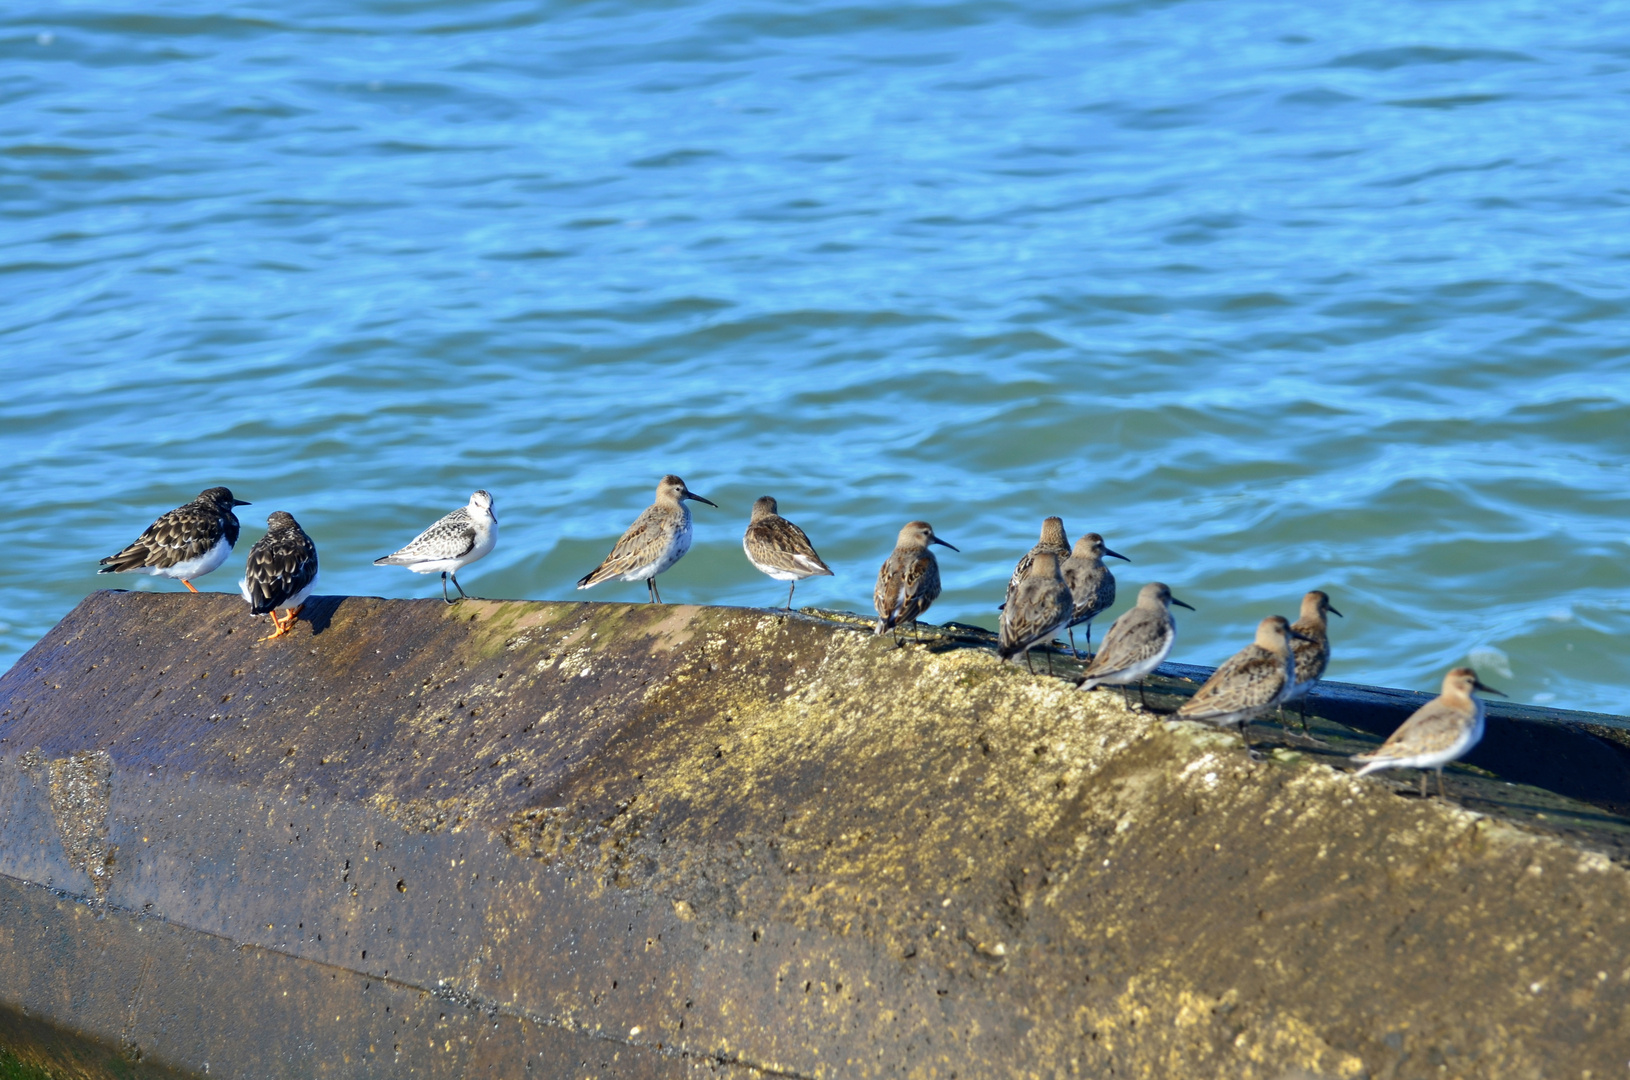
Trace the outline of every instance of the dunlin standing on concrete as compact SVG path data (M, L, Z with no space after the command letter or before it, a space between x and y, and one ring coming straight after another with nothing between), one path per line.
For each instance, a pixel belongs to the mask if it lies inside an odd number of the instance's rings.
M264 640L281 637L290 631L305 601L313 590L318 574L318 558L314 544L290 514L278 510L268 517L268 532L253 545L247 559L245 573L239 584L240 591L251 606L251 615L257 617L270 614L276 630ZM276 612L277 607L285 607L285 616L280 619Z
M1105 556L1131 562L1129 558L1107 548L1101 534L1087 533L1080 538L1062 567L1064 580L1072 595L1074 611L1069 626L1071 651L1078 659L1082 656L1074 649L1073 626L1086 624L1087 658L1091 658L1090 620L1112 606L1116 597L1116 579L1103 562Z
M1220 727L1239 726L1249 755L1250 743L1247 728L1251 719L1273 710L1281 703L1294 681L1294 656L1291 644L1301 636L1291 630L1289 622L1281 616L1274 615L1263 619L1259 624L1254 641L1225 662L1176 713L1177 718L1204 721Z
M911 521L899 533L896 547L880 569L874 592L874 605L879 616L874 632L880 635L905 622L916 624L918 618L940 594L941 586L937 561L927 547L936 544L959 550L936 536L931 525L922 521Z
M1440 798L1445 795L1442 777L1444 765L1461 757L1480 741L1484 731L1485 707L1474 691L1506 696L1501 692L1482 684L1471 667L1452 669L1445 677L1440 695L1417 710L1374 752L1354 756L1352 760L1367 764L1355 775L1360 776L1384 769L1403 767L1420 769L1420 796L1426 798L1426 770L1436 770Z
M655 502L640 515L622 536L601 564L577 582L577 588L586 589L607 580L637 581L643 580L647 583L650 602L661 602L654 579L686 554L692 544L692 526L690 510L684 503L688 500L695 500L717 508L710 500L689 491L683 479L671 474L662 478L657 487Z
M1302 637L1293 641L1293 650L1295 658L1295 681L1284 699L1285 704L1295 700L1301 704L1300 714L1302 730L1307 730L1306 702L1313 685L1321 679L1328 665L1330 649L1326 614L1333 614L1342 617L1342 613L1333 607L1327 594L1319 589L1304 594L1298 619L1290 628Z
M196 499L160 516L133 542L117 554L100 560L99 574L132 572L180 580L193 594L198 592L190 580L212 572L224 562L240 535L240 524L233 511L235 507L249 505L246 501L236 499L227 487L212 487L201 492Z
M1009 589L1016 587L1025 577L1032 561L1037 555L1046 552L1056 555L1061 562L1070 555L1070 548L1062 518L1054 516L1045 519L1042 525L1039 540L1018 562L1010 578Z
M772 496L762 496L754 502L750 520L743 537L743 546L746 556L753 566L773 579L790 583L786 609L790 611L793 594L797 581L811 576L832 575L832 571L818 555L802 528L779 515L777 502Z
M451 603L446 590L449 577L462 598L469 598L455 578L458 570L482 558L493 550L497 541L498 526L491 495L483 489L472 494L467 505L447 514L398 551L374 560L375 566L404 566L414 573L441 573L444 602Z
M1140 685L1140 702L1143 698L1143 682L1168 656L1175 640L1175 622L1169 610L1173 604L1192 610L1192 606L1172 596L1167 585L1153 581L1140 588L1136 605L1116 619L1105 636L1099 651L1085 671L1078 687L1081 691L1090 690L1100 685L1122 686L1123 700L1130 706L1128 686L1134 682Z
M1005 661L1021 651L1025 656L1028 670L1034 673L1029 650L1051 641L1069 622L1073 611L1071 594L1062 577L1059 555L1051 551L1040 551L1033 554L1023 579L1009 587L1000 622L998 655ZM1048 654L1049 675L1052 673L1050 650Z

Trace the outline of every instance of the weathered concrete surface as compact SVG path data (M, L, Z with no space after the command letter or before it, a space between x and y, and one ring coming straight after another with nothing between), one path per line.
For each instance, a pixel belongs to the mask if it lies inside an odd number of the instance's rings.
M1445 803L1398 796L1399 784L1353 779L1306 752L1248 763L1234 738L1124 710L1115 693L1086 694L944 639L906 648L811 619L724 608L317 598L291 638L266 643L234 597L95 593L0 681L0 1043L62 1075L671 1077L706 1072L803 1076L1483 1077L1622 1076L1630 1056L1630 878L1595 846Z

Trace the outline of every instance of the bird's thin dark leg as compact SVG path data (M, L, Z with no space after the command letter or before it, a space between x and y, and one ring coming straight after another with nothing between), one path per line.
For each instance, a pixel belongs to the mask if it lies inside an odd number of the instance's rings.
M1072 656L1077 660L1081 659L1081 655L1076 648L1073 637L1073 626L1067 629Z
M1436 769L1437 775L1437 783L1440 798L1446 798L1446 792L1444 786L1442 766Z
M456 572L452 572L450 575L452 583L459 593L462 598L469 598L456 579Z
M1024 654L1027 663L1027 667L1030 673L1034 674L1033 665L1031 659L1030 653L1027 649Z
M789 585L789 591L786 608L790 612L794 592L796 584L796 580L793 580Z
M1123 704L1130 710L1130 697L1128 685L1123 683L1121 687L1123 694Z
M447 582L448 574L444 571L441 575L441 581L442 585L444 602L450 604L454 603L447 594Z
M650 602L661 603L660 594L655 584L654 576L647 579Z
M1092 659L1091 634L1091 623L1090 620L1085 624L1085 630L1087 650L1086 649L1087 659Z
M1148 708L1145 693L1145 689L1146 683L1144 679L1140 679L1139 682L1140 703L1144 708Z
M1427 771L1423 768L1420 772L1420 798L1424 799L1428 797L1427 786Z
M1052 661L1052 649L1047 649L1048 671L1050 676L1054 675Z

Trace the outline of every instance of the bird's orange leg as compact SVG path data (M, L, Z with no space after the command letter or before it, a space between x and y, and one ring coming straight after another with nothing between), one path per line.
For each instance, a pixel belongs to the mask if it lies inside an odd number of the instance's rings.
M182 582L192 593L197 594L199 591L187 579L182 579Z
M270 613L275 627L274 633L261 640L272 640L283 636L289 632L292 627L297 610L287 614L286 619L280 619L274 608Z

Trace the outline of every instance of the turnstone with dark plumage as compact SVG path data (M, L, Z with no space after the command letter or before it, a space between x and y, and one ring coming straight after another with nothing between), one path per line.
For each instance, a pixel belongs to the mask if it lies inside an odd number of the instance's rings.
M1420 795L1426 797L1426 769L1436 769L1440 798L1444 795L1442 772L1444 765L1464 755L1480 741L1484 731L1485 707L1472 691L1506 695L1481 683L1473 669L1462 667L1451 670L1445 677L1440 695L1417 710L1374 752L1354 756L1352 760L1367 764L1355 775L1360 776L1386 768L1411 767L1420 769Z
M958 550L952 545L936 536L931 525L923 520L906 523L898 535L896 547L880 569L874 592L874 605L879 617L873 632L880 635L906 622L915 623L942 591L937 561L927 547L936 544Z
M238 583L244 599L250 603L252 617L270 614L276 629L264 641L282 636L290 631L304 603L313 590L318 574L318 558L314 544L288 512L278 511L268 516L268 532L254 544L248 555L244 577ZM286 615L280 619L276 612L279 607L285 608Z
M1034 672L1029 650L1051 641L1069 622L1073 611L1072 597L1061 573L1059 556L1051 551L1039 551L1030 560L1024 579L1009 587L1000 622L998 654L1004 661L1017 653L1024 653L1029 671ZM1048 656L1049 674L1053 673L1050 650Z
M1102 561L1107 556L1130 562L1129 558L1107 548L1101 534L1087 533L1078 540L1071 554L1063 563L1062 572L1064 580L1071 592L1074 610L1069 627L1071 648L1074 653L1073 626L1086 624L1088 659L1091 655L1090 627L1092 619L1112 606L1116 597L1116 579Z
M1104 684L1122 686L1123 700L1130 704L1127 686L1138 682L1142 698L1144 679L1158 668L1169 654L1175 640L1175 622L1169 610L1172 603L1193 611L1192 606L1172 596L1168 586L1159 582L1150 582L1140 589L1136 605L1116 619L1105 636L1097 654L1089 664L1077 689L1085 691Z
M692 520L685 500L696 500L718 508L710 500L689 491L683 479L671 474L662 478L657 487L655 502L641 514L622 536L600 565L577 582L577 589L586 589L607 580L646 581L651 602L661 602L654 579L686 554L692 544Z
M774 580L790 582L786 608L790 610L794 590L798 581L811 576L832 575L832 571L816 552L804 531L798 526L779 515L777 502L773 497L763 496L756 500L743 539L743 546L746 556L753 566Z
M115 555L100 560L100 574L132 572L165 577L181 581L191 592L198 593L190 580L210 573L223 563L240 535L240 524L232 509L250 503L235 499L228 487L213 487L202 491L195 500L164 514L155 521L131 544Z
M449 576L461 597L469 598L455 578L459 570L489 554L496 546L498 527L492 497L486 490L476 490L466 505L447 514L398 551L374 560L375 566L403 566L416 573L441 573L444 601L452 603L446 592Z

